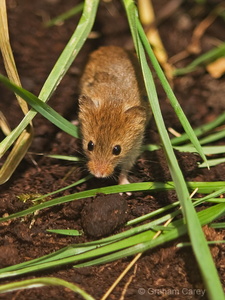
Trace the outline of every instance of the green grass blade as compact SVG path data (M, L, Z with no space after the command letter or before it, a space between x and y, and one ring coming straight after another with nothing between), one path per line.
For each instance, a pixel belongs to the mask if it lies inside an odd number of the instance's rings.
M78 128L55 111L48 105L39 99L33 94L26 90L18 86L17 86L8 80L7 78L0 74L0 81L7 87L11 90L13 91L26 101L33 109L41 114L47 119L59 128L72 136L78 138Z
M212 191L214 190L212 190L210 194L200 199L197 199L195 203L194 202L194 206L200 205L201 204L207 201L216 197L218 197L223 194L225 193L225 188L224 186L219 189L217 190Z
M224 240L216 240L212 241L207 241L207 244L210 245L220 244L224 244L225 242ZM185 242L187 243L180 243L176 245L177 248L188 247L186 246L191 246L191 243Z
M34 213L35 211L55 206L61 204L77 200L95 196L99 193L110 194L116 194L115 197L120 197L118 193L142 191L146 191L150 192L172 190L176 188L173 182L162 183L160 182L143 182L141 183L135 183L127 185L119 185L104 187L76 193L56 198L33 206L25 210L15 213L3 218L0 218L0 222L2 222L19 217L22 217ZM220 190L225 184L225 182L188 182L187 184L191 192L197 188L199 193L209 193L213 191ZM32 200L32 202L38 201L42 199L64 190L85 181L91 177L89 176L69 186L64 188L45 195Z
M207 160L202 150L202 148L193 130L182 109L167 80L165 75L162 70L153 52L147 39L143 29L138 18L137 19L137 27L139 31L140 35L140 38L148 54L152 64L158 76L170 102L177 116L190 140L204 161L207 163Z
M217 132L213 134L209 135L208 136L201 139L200 140L201 145L204 145L205 144L214 142L224 138L225 136L225 130L224 130Z
M169 225L175 229L165 232L155 239L150 239L150 236L144 241L138 244L121 251L117 251L116 253L108 254L103 257L99 258L86 262L75 265L76 268L82 267L86 267L101 264L105 264L113 261L119 259L145 251L153 248L175 239L182 236L187 233L187 228L182 219L174 222ZM197 214L200 222L202 226L207 224L211 222L215 219L225 214L225 203L219 204L209 208L202 211ZM215 292L215 298L213 299L224 299L222 294ZM222 297L220 298L220 294Z
M57 266L58 267L66 264L73 263L74 263L81 260L88 259L101 255L104 255L105 253L117 251L119 247L119 249L124 249L136 243L138 237L138 241L141 242L145 241L148 239L153 237L155 233L150 231L140 233L136 238L136 236L132 236L128 238L108 245L104 245L101 247L94 246L96 247L91 251L89 251L75 255L59 259L60 260L53 260L49 262L42 261L40 264L36 264L32 265L32 260L29 265L24 268L19 269L18 270L16 265L14 271L10 271L4 272L7 270L5 269L0 269L0 278L4 278L28 273L42 270L50 268Z
M84 9L81 18L75 31L63 51L51 72L48 77L38 97L44 102L48 101L54 91L58 85L79 52L92 28L95 18L99 0L86 0L84 3ZM0 155L1 157L14 142L31 121L37 113L33 110L30 110L23 119L17 127L1 142L0 147Z
M0 270L0 272L6 272L18 270L29 266L29 267L41 264L42 263L47 263L66 258L76 255L81 254L106 245L113 242L127 238L134 235L150 229L158 224L162 224L169 219L174 217L180 213L179 209L171 214L165 215L162 217L149 223L136 227L114 235L114 236L107 237L100 240L90 242L82 244L74 244L66 247L55 252L33 260L18 264L15 266L10 266Z
M148 224L145 224L116 235L120 235L120 240L116 240L112 244L107 244L108 238L95 242L94 246L92 242L85 244L69 246L46 256L13 266L0 269L0 278L4 278L28 273L50 268L52 267L78 262L84 260L89 260L96 257L104 255L109 255L110 259L109 261L107 256L87 263L87 265L92 265L98 263L103 263L145 251L181 236L187 232L187 227L183 220L174 221L169 226L171 230L165 231L162 235L155 239L152 239L156 232L148 230L146 230L155 224L159 223L159 219ZM225 213L225 203L220 204L208 208L198 213L199 220L202 226L211 222L217 218L222 217ZM129 236L127 232L133 232ZM165 221L161 218L161 222ZM116 251L116 253L108 254ZM84 266L83 264L78 266ZM138 234L134 233L141 232Z
M4 293L8 292L15 291L22 289L34 288L46 286L61 286L68 289L73 291L81 296L86 300L96 300L78 286L76 285L61 279L53 277L43 277L41 278L37 278L25 280L19 282L15 282L2 285L0 285L0 293Z
M222 163L225 163L225 158L218 158L216 159L212 159L208 160L208 164L206 167L206 164L204 162L199 165L199 168L204 168L208 167L208 165L211 167L215 166Z
M218 222L220 223L216 223L210 224L210 227L217 229L224 229L225 227L225 222Z
M221 45L211 50L204 54L203 54L194 60L187 66L184 68L176 69L173 71L173 75L176 76L184 75L196 70L198 66L209 63L223 56L225 56L225 43L222 43Z
M225 152L225 147L223 146L202 146L202 149L205 155L209 155L222 154ZM189 145L179 146L173 146L173 148L181 152L189 152L196 153L196 149L193 145L187 144ZM161 146L157 145L147 144L149 145L145 145L142 147L142 151L153 151L161 149Z
M144 215L131 220L126 223L126 226L129 226L134 225L147 220L160 214L164 213L168 210L173 209L171 208L175 208L180 205L179 201L178 201L161 208L160 208L154 211ZM165 220L166 221L169 219Z
M199 127L194 130L195 135L198 137L219 126L225 122L225 113L223 113L213 121L207 124L205 124ZM183 143L189 140L188 136L185 132L184 134L179 137L178 137L171 139L171 142L173 146L178 145Z
M80 20L74 33L67 44L51 72L42 89L40 93L39 98L45 102L50 97L69 68L73 62L87 38L91 30L94 23L99 2L99 0L84 0L84 7L82 15Z
M81 3L77 5L71 9L60 15L56 17L45 23L45 26L48 27L55 25L68 19L80 12L82 11L84 5L85 4Z
M222 154L225 152L225 147L223 146L203 146L202 148L205 155L209 155ZM184 146L175 146L174 149L179 150L181 152L192 152L196 153L196 149L192 146L191 145L188 145ZM209 164L211 163L208 160Z
M73 244L59 250L44 256L28 261L15 265L10 266L2 269L0 269L0 273L4 274L5 272L10 273L14 272L12 276L16 276L15 271L40 265L44 263L50 263L74 256L90 251L97 248L98 247L102 246L102 244L96 245L85 245L83 246L82 244L76 245L77 244ZM4 276L6 275L1 275Z
M139 20L137 16L136 8L133 1L129 0L124 0L124 3L128 18L129 24L132 24L132 29L133 39L137 41L135 43L138 47L137 52L139 56L144 78L145 84L149 99L155 119L167 157L169 168L175 185L178 198L181 204L184 217L188 232L196 258L206 286L210 299L224 299L224 293L219 278L218 273L216 269L200 223L193 206L182 174L173 151L161 114L156 92L151 73L146 60L143 47L144 45L154 67L175 110L187 133L190 133L189 137L196 148L204 159L206 161L205 157L201 149L201 147L188 122L183 122L181 118L186 118L183 114L169 85L152 51ZM134 29L135 25L134 20L136 15L136 30ZM141 37L137 37L139 33Z
M57 190L46 194L42 196L36 198L32 200L33 203L37 202L38 204L39 200L41 202L45 199L52 196L53 195L57 194L76 186L87 181L93 177L92 175L89 175L81 179L76 182L72 183L72 184Z
M83 234L77 230L73 229L47 229L49 230L45 230L48 232L62 235L73 236L79 236Z
M135 227L122 232L102 239L101 240L93 241L83 244L85 246L90 246L95 245L99 247L101 245L106 245L104 244L115 242L119 240L134 236L142 232L149 230L158 231L154 229L156 228L170 219L175 217L181 214L181 210L177 210L173 212L165 215L161 217L145 224L141 225ZM137 238L137 244L139 240Z

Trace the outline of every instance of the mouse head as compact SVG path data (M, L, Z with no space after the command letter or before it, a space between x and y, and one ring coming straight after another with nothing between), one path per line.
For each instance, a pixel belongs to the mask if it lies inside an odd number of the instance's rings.
M132 159L134 153L138 153L141 145L146 121L146 115L145 108L138 106L127 108L115 101L110 103L106 101L102 102L90 98L86 96L81 96L79 100L80 110L79 117L83 139L83 148L85 153L88 158L88 169L95 177L108 177L112 174L116 166L122 164L126 160Z

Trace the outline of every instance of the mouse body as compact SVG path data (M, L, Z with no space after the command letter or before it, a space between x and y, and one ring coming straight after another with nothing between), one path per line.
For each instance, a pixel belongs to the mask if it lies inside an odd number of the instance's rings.
M79 110L79 120L83 142L83 148L88 160L87 166L89 170L94 176L99 178L110 177L118 165L122 169L119 178L119 184L124 184L129 183L127 176L137 157L140 153L140 149L142 144L145 128L151 114L149 104L147 98L142 75L137 58L133 53L122 48L114 46L105 46L98 49L91 54L82 75L80 85Z

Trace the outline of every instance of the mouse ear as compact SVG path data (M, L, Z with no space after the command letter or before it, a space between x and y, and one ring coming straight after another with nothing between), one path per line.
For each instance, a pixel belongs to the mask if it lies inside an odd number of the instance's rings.
M81 95L79 98L79 105L83 107L92 108L96 107L98 106L96 101L85 95Z
M79 104L81 105L85 105L90 106L94 105L94 104L91 98L85 95L81 95L79 98Z
M132 119L135 123L139 123L139 124L147 122L146 121L147 116L146 111L146 109L144 107L140 106L136 106L132 107L126 110L125 113L129 119Z

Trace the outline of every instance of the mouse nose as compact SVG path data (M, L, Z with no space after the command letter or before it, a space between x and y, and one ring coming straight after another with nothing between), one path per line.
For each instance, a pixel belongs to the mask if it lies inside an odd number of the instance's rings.
M94 175L95 177L100 178L104 178L110 176L113 172L114 171L112 167L110 167L110 165L106 163L97 163L90 161L88 164L88 166L90 173Z
M100 171L102 170L97 170L93 175L98 178L104 178L108 176L106 172L104 170Z

